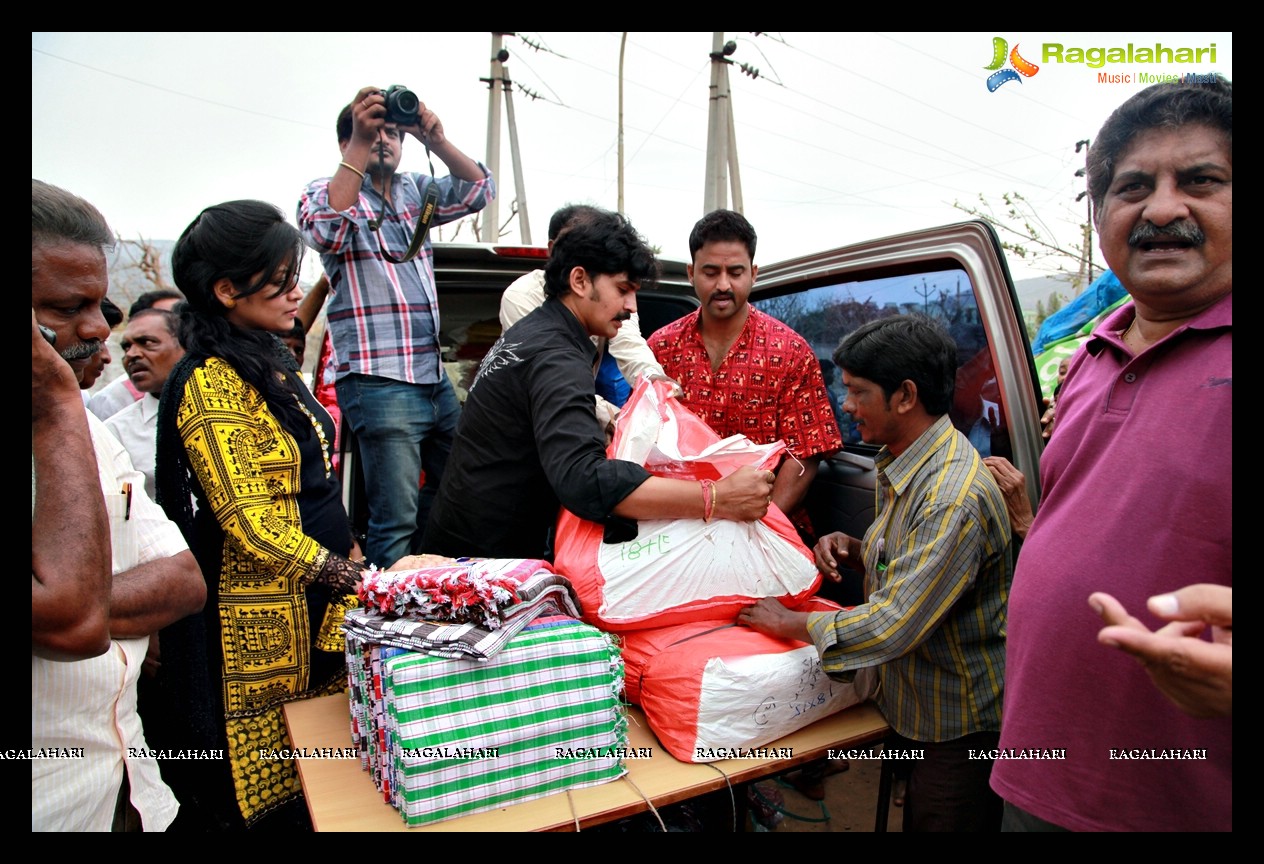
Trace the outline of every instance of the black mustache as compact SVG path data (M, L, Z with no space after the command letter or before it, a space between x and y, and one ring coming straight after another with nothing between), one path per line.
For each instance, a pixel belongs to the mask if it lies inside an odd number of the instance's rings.
M1160 227L1149 221L1142 222L1133 229L1128 238L1128 244L1134 248L1146 243L1162 240L1174 240L1187 242L1195 246L1201 246L1205 241L1205 235L1195 223L1183 220Z
M99 340L94 340L89 342L83 342L69 347L59 353L64 360L71 361L85 359L98 353L103 346L103 342Z
M624 312L616 316L615 320L620 321L625 321L630 320L632 313Z

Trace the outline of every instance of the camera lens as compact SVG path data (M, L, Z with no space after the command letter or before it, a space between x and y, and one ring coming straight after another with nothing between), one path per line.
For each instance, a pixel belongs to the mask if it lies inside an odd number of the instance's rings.
M394 85L385 92L386 104L386 120L404 127L418 123L420 103L415 93L405 87L398 85Z
M418 98L413 91L407 89L398 91L394 95L394 106L399 113L409 115L417 113L419 108L419 102Z

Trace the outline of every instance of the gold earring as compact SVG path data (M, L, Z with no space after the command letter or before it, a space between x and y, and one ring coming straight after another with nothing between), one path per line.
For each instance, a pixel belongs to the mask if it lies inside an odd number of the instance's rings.
M233 309L237 305L237 301L233 298L229 298L224 301L224 306L228 309Z

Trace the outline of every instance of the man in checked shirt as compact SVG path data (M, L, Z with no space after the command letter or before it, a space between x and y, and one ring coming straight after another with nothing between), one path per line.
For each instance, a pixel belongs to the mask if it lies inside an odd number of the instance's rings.
M496 194L491 172L458 149L447 137L437 115L418 101L415 121L409 126L387 121L386 98L377 87L366 87L339 113L337 132L342 159L332 177L320 178L307 186L298 205L297 223L307 243L319 253L333 293L327 317L336 358L337 400L359 443L366 484L369 518L365 552L368 561L385 568L418 549L429 507L447 461L459 415L459 402L442 366L438 341L439 313L429 238L425 239L416 258L403 260L418 229L430 189L437 190L432 225L454 221L482 209ZM398 171L405 134L413 136L448 167L450 175L439 179L425 174ZM418 479L424 469L426 488L418 490Z
M895 733L886 746L924 752L911 766L903 821L904 831L999 831L1002 805L988 783L999 735L1004 674L1006 606L1012 576L1010 524L1001 492L973 446L948 418L957 364L956 346L939 325L918 316L895 316L868 323L847 336L834 354L849 393L843 409L854 416L864 443L883 445L877 457L876 517L862 541L837 532L821 538L815 549L817 565L828 578L838 580L841 565L863 572L867 602L837 613L797 613L767 599L740 612L739 621L764 633L815 643L825 672L844 681L862 667L877 666L880 684L876 701Z

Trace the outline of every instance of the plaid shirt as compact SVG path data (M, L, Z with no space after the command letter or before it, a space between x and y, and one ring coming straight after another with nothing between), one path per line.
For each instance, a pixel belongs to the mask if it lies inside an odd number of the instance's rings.
M1004 676L1006 607L1013 571L1010 553L1011 527L1001 493L975 449L944 415L897 458L885 446L878 456L877 514L863 541L867 603L840 612L810 614L808 628L828 674L844 676L862 667L879 665L880 688L876 701L894 730L913 741L947 742L974 732L999 730Z
M700 311L693 312L656 331L647 342L666 374L681 384L683 404L700 416L721 438L741 434L761 445L783 439L789 452L800 459L840 450L842 442L821 374L819 361L804 339L792 329L752 306L742 331L717 370L713 369L699 330Z
M380 242L396 257L402 257L413 235L427 188L436 183L441 193L432 226L451 222L482 209L496 195L493 176L480 164L486 176L476 183L449 176L437 179L421 174L397 174L391 179L395 213L384 213L384 202L366 176L355 204L345 211L334 211L328 203L329 177L313 181L305 190L298 205L297 222L307 243L318 252L331 284L332 297L328 311L328 324L337 360L336 377L359 373L419 384L436 384L443 375L438 343L439 313L433 268L433 251L428 237L416 259L398 266L382 257ZM381 231L369 230L370 218L382 219Z

